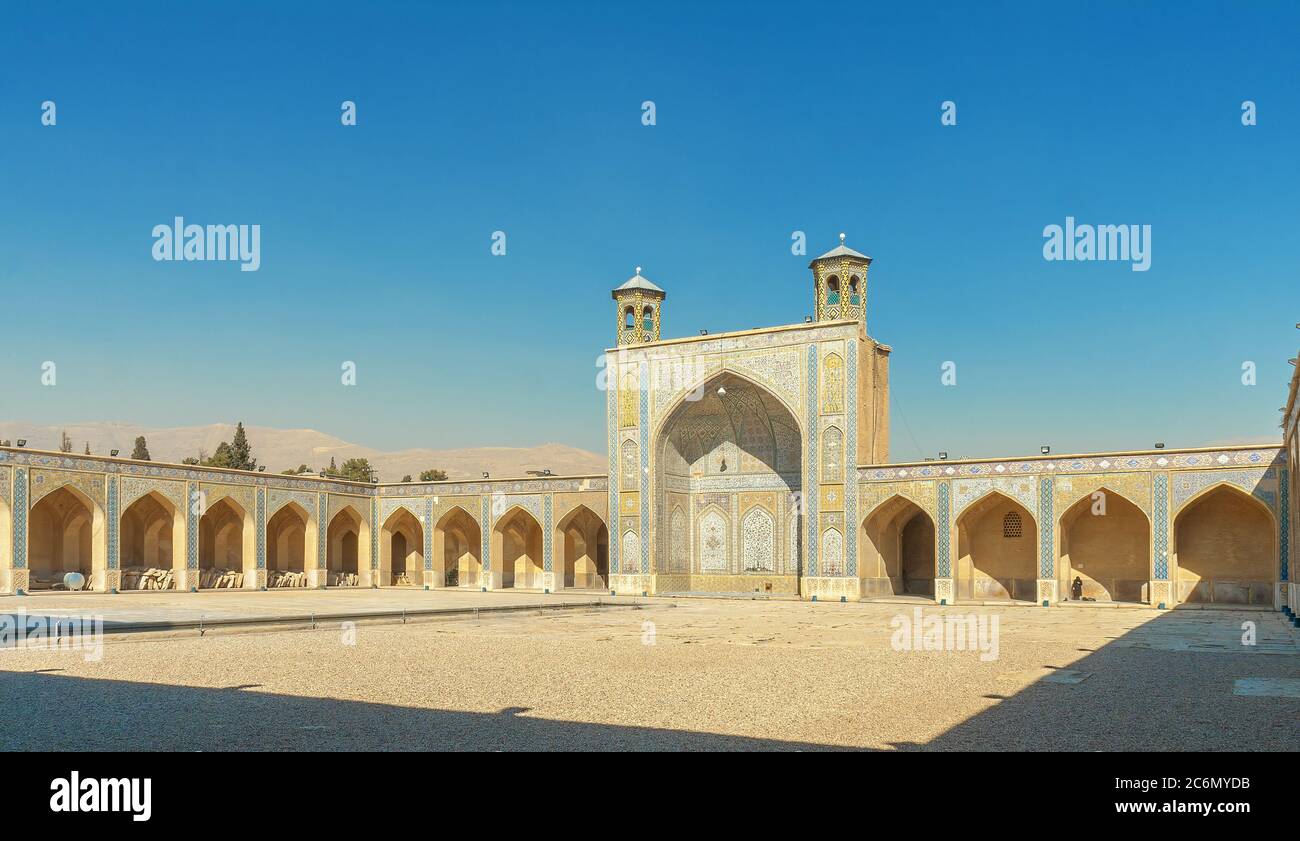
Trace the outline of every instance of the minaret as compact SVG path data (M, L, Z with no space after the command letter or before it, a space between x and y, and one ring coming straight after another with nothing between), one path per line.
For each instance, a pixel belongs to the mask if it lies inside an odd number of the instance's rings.
M619 346L652 342L660 339L661 309L666 293L659 287L641 275L641 266L636 266L636 275L612 291L612 297L617 303L617 342Z
M815 318L817 322L855 319L862 323L865 331L867 271L872 259L844 245L846 234L840 233L840 246L812 260L809 267L813 270L815 297Z

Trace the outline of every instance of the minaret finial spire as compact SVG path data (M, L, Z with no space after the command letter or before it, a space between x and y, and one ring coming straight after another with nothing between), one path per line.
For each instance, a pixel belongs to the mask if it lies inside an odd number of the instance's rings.
M640 276L642 269L643 268L639 265L635 267L635 272L637 276Z
M844 234L842 231L839 235L839 238L842 246L845 244L846 236L845 232Z

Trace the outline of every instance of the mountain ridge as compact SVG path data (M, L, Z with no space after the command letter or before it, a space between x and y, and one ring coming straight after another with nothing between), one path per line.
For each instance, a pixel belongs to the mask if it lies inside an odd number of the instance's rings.
M387 451L349 442L336 436L309 428L284 429L246 424L245 428L255 459L273 474L306 464L313 473L328 467L331 457L339 464L350 458L367 458L383 482L397 482L407 475L417 478L424 469L446 470L449 479L478 479L484 471L497 478L524 476L528 470L550 470L556 475L603 474L607 468L605 456L553 441L529 447L490 446L440 449L420 448ZM83 454L87 441L94 455L107 455L116 448L122 457L130 457L136 437L143 435L154 461L177 463L200 454L211 455L221 442L232 440L236 424L217 423L197 426L153 427L118 421L102 421L49 425L0 420L0 439L26 439L30 448L58 451L62 432L71 437L74 455Z

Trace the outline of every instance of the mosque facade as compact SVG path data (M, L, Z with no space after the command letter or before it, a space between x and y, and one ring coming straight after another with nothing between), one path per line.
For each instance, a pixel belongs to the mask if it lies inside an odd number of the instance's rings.
M867 332L869 257L846 246L842 244L810 262L814 315L797 324L712 335L660 338L666 293L640 272L613 291L616 344L604 353L608 474L385 484L301 477L0 447L0 592L30 594L62 588L66 572L80 572L92 591L388 587L560 590L588 589L638 595L739 595L834 600L910 597L947 604L1014 601L1048 605L1065 599L1125 602L1167 608L1186 603L1298 607L1288 561L1297 515L1297 379L1293 377L1278 444L902 463L889 462L889 347Z

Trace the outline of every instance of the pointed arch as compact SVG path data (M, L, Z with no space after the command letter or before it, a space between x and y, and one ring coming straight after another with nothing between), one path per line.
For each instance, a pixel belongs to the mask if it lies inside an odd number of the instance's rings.
M1031 511L1018 500L995 488L983 494L964 508L957 518L957 559L955 575L958 599L1003 599L1033 601L1037 599L1038 554L1036 519ZM1009 513L1014 513L1020 524L1019 535L1004 536L1004 524Z
M222 494L214 501L204 505L200 514L198 547L199 553L199 588L257 588L256 525L252 510L248 509L232 494Z
M332 514L326 529L326 587L353 587L361 585L363 572L370 567L370 525L353 504L347 503Z
M864 597L895 595L933 596L937 567L935 524L929 511L905 493L896 492L871 508L861 520L858 548L858 568Z
M820 540L820 555L818 573L823 576L838 576L844 573L844 543L842 533L836 527L830 527L823 531Z
M544 561L543 556L543 534L541 526L534 515L524 507L517 504L512 506L494 523L491 539L491 552L492 568L501 575L501 588L531 588L541 589L543 582Z
M1272 606L1278 575L1278 530L1276 517L1269 505L1235 484L1226 481L1212 484L1191 497L1180 507L1173 520L1172 566L1177 570L1177 598L1179 602L1191 602Z
M698 531L696 544L699 548L699 573L704 574L721 574L730 572L730 521L728 515L718 507L710 505L703 509L698 518Z
M741 542L740 569L742 573L772 574L776 572L776 538L775 519L767 509L759 505L754 505L743 515L741 522Z
M1088 600L1144 603L1149 600L1149 582L1153 575L1151 568L1151 523L1146 513L1133 500L1103 484L1074 496L1073 500L1060 514L1057 525L1057 565L1062 599L1076 599L1074 581L1079 581L1077 597Z
M651 439L655 441L659 440L679 412L689 404L699 402L719 380L729 377L735 378L760 391L778 403L795 425L800 438L804 435L804 427L798 407L793 405L776 389L756 379L752 373L724 365L701 377L674 397L659 415L659 420L652 433Z
M104 509L93 499L72 483L63 483L46 492L32 505L28 515L28 533L30 589L64 589L63 578L67 572L80 572L85 578L84 590L107 590L107 524Z
M378 582L382 586L423 586L425 582L425 562L423 550L423 538L425 525L422 518L403 503L393 507L381 526L379 545L380 552Z
M186 568L186 523L185 512L158 490L151 490L134 499L121 513L119 527L119 566L122 571L120 587L124 590L148 589L152 590L175 589Z
M268 588L293 587L307 587L307 568L315 568L316 530L313 516L300 504L292 499L277 507L275 513L266 521L266 571Z
M555 587L597 589L606 589L608 582L608 529L602 518L586 505L578 504L556 524L553 545L560 550L555 561L554 577Z
M638 574L640 570L641 539L639 533L634 529L625 529L621 542L621 561L623 574Z
M452 506L440 516L434 527L433 536L434 584L448 587L479 587L482 570L481 547L481 527L477 518L465 508L458 504Z

